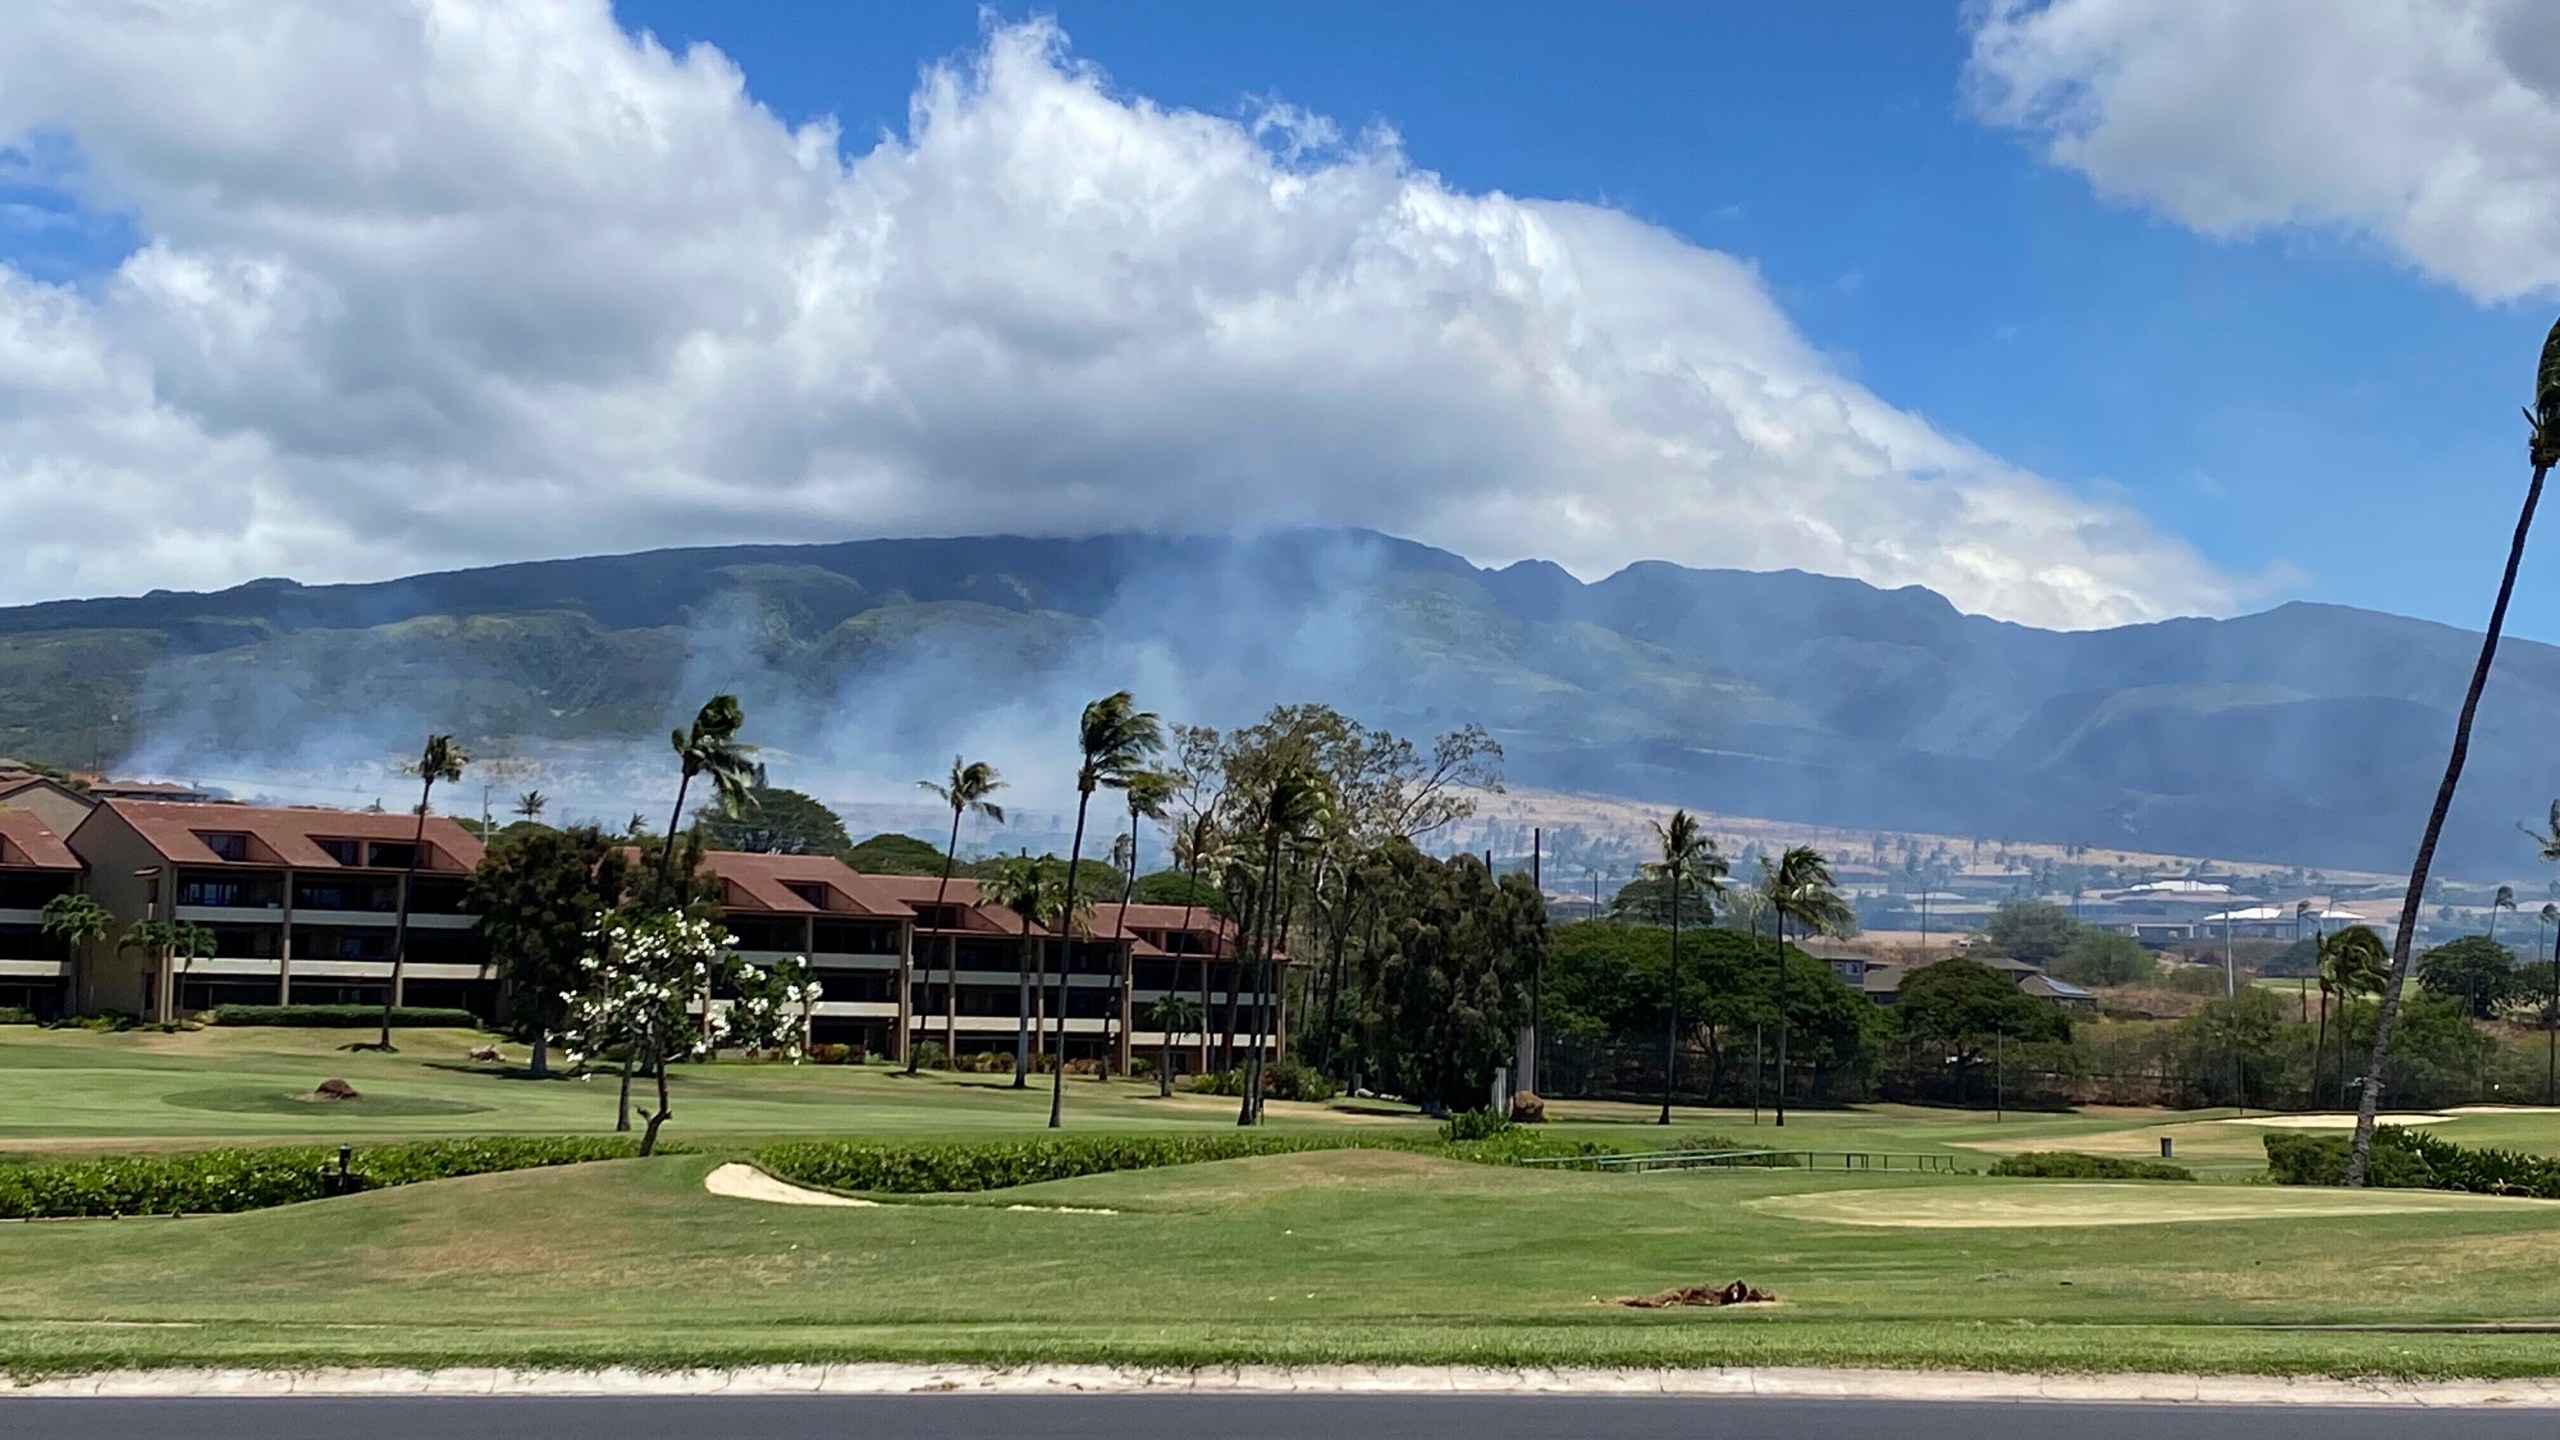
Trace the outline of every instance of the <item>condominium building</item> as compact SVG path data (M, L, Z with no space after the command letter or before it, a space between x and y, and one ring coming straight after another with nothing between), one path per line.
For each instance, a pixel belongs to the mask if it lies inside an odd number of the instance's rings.
M49 825L31 809L0 808L0 1008L26 1009L47 1020L60 1013L66 1004L69 951L61 941L42 932L40 911L50 899L77 891L83 871L79 861Z
M88 872L88 889L126 928L149 919L191 922L210 932L210 954L176 956L165 966L150 954L106 942L83 960L89 981L82 1008L118 1009L155 1019L231 1003L392 1003L495 1011L495 986L485 946L463 904L467 878L484 854L481 842L452 819L392 814L306 808L110 799L97 804L67 838L68 848ZM411 885L407 961L395 986L392 961L394 932L403 882Z

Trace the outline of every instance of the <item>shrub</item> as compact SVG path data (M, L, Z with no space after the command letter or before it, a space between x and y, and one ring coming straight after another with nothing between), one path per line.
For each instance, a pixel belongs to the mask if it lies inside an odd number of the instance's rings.
M855 1047L843 1044L822 1043L808 1046L805 1052L805 1058L815 1064L839 1065L860 1062Z
M2370 1185L2387 1188L2428 1188L2560 1200L2560 1159L2504 1150L2465 1147L2424 1131L2385 1125L2376 1130L2367 1176ZM2270 1133L2263 1138L2272 1177L2282 1185L2343 1185L2351 1137L2341 1134Z
M915 1062L919 1068L940 1070L950 1067L950 1055L941 1042L928 1040L917 1044L914 1053Z
M2195 1175L2185 1167L2169 1163L2063 1151L2025 1152L2005 1157L1990 1167L1988 1173L1995 1176L2072 1179L2193 1181Z
M160 1214L231 1213L322 1198L336 1192L336 1150L304 1146L203 1151L189 1154L100 1158L0 1167L0 1220ZM369 1190L467 1175L631 1157L637 1149L629 1139L568 1137L485 1137L356 1147L350 1159L346 1189Z
M379 1006L353 1005L257 1005L227 1004L214 1008L213 1023L228 1026L268 1026L325 1028L357 1028L379 1026L383 1012ZM468 1010L424 1007L399 1007L391 1011L391 1024L396 1028L479 1028L479 1019Z
M1454 1112L1439 1127L1440 1139L1453 1143L1481 1141L1505 1135L1514 1129L1514 1124L1505 1116L1488 1109Z
M1311 1066L1290 1057L1267 1061L1263 1075L1263 1094L1266 1099L1319 1102L1331 1099L1340 1092L1333 1081ZM1221 1071L1208 1071L1189 1077L1184 1083L1185 1088L1195 1093L1240 1097L1244 1091L1244 1073L1240 1068Z
M36 1018L32 1011L25 1007L0 1007L0 1024L21 1025L31 1025L36 1023Z
M1079 1137L990 1144L908 1144L831 1141L791 1142L762 1149L753 1156L759 1166L784 1179L831 1189L899 1194L956 1193L1000 1189L1084 1175L1349 1146L1350 1141L1338 1138L1243 1133L1189 1136Z

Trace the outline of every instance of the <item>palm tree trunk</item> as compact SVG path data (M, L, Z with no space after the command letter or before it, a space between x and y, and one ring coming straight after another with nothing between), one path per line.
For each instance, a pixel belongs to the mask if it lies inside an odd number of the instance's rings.
M667 1060L660 1041L653 1035L649 1045L650 1067L654 1073L657 1103L656 1108L647 1118L638 1150L640 1156L647 1157L653 1154L656 1141L662 1127L671 1114Z
M2328 1015L2329 987L2324 979L2321 988L2318 1028L2315 1033L2315 1044L2311 1068L2311 1095L2313 1108L2319 1108L2322 1090L2320 1073L2325 1063L2326 1037Z
M1267 843L1263 880L1257 906L1260 933L1252 950L1252 993L1244 1003L1252 1007L1246 1034L1249 1048L1242 1061L1243 1079L1237 1125L1254 1125L1259 1119L1257 1088L1260 1080L1260 1048L1261 1000L1267 967L1260 960L1271 944L1271 921L1277 913L1276 894L1279 839L1275 833Z
M1672 879L1669 967L1669 1015L1665 1047L1665 1072L1663 1098L1658 1124L1667 1126L1671 1124L1676 1081L1679 1028L1679 994L1680 882L1676 874Z
M390 1033L394 1007L399 998L402 987L412 887L423 842L423 829L434 780L431 774L424 779L413 835L413 841L398 893L392 951L392 971L385 995L376 1049L384 1051L392 1050Z
M1077 819L1072 838L1060 925L1061 931L1056 1029L1057 1041L1056 1067L1053 1072L1051 1105L1048 1128L1061 1128L1068 1025L1067 1002L1069 973L1071 969L1081 843L1086 827L1091 790L1090 786L1080 789Z
M1027 1089L1027 1074L1030 1064L1030 1031L1033 1015L1033 990L1031 976L1033 942L1030 936L1031 919L1024 915L1018 950L1018 991L1015 1063L1012 1088Z
M1325 985L1326 994L1321 1045L1317 1066L1320 1071L1331 1075L1339 1013L1339 1000L1344 970L1350 915L1339 916L1329 972Z
M1209 1044L1209 1020L1211 1003L1209 965L1217 947L1213 944L1210 950L1199 955L1200 977L1200 1035L1199 1066L1204 1073L1208 1068ZM1194 853L1186 886L1182 925L1180 931L1185 945L1189 944L1190 924L1194 913L1199 873L1201 865L1196 834L1190 843ZM1175 979L1178 985L1180 960L1176 958Z
M1131 810L1129 867L1124 882L1124 892L1115 926L1113 962L1115 968L1113 993L1105 1007L1104 1043L1097 1069L1097 1079L1108 1080L1118 1041L1117 1022L1122 1000L1134 982L1134 946L1128 944L1127 911L1133 900L1138 868L1138 814L1134 804ZM1124 946L1129 953L1123 956Z
M2357 1105L2357 1118L2344 1177L2346 1186L2360 1189L2366 1176L2381 1095L2383 1075L2409 969L2414 933L2433 857L2463 769L2480 700L2488 682L2533 519L2550 465L2536 463L2512 538L2510 550L2470 684L2459 713L2446 769L2415 857L2397 932L2388 980L2379 1002L2374 1036Z
M956 844L962 817L962 807L954 804L949 844L937 889L934 915L938 921L946 918L947 889L956 861ZM906 1073L910 1075L917 1073L918 1066L917 1045L909 1038L906 1045L907 1051ZM946 978L946 987L956 985L956 973ZM959 777L954 776L954 784L958 785ZM928 969L928 985L931 973Z
M1776 913L1776 961L1778 969L1777 1006L1777 1068L1774 1110L1774 1126L1781 1129L1785 1125L1789 1074L1789 1021L1787 964L1784 955L1786 919L1785 911Z
M680 772L680 782L662 852L660 868L660 879L662 894L672 886L675 843L691 775L687 772Z

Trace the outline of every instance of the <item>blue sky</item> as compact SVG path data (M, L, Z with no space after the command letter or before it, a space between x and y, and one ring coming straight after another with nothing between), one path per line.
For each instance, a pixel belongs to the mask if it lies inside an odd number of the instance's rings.
M1528 0L1394 7L1308 0L1285 7L1072 1L1045 8L1119 87L1163 103L1233 113L1272 97L1327 115L1345 128L1391 126L1414 161L1464 190L1579 200L1621 208L1758 266L1793 319L1844 368L1890 399L2020 465L2075 484L2107 487L2232 570L2278 578L2272 597L2333 600L2477 626L2522 485L2518 412L2549 315L2538 305L2483 305L2350 236L2295 232L2246 241L2204 238L2140 208L2101 200L2084 177L2047 165L2027 139L1973 119L1960 91L1968 41L1956 5L1816 0L1770 6L1624 3L1565 7ZM981 7L968 3L715 4L621 0L616 14L670 42L709 41L740 61L757 96L789 119L834 114L856 147L880 129L902 129L919 65L974 45ZM2534 584L2517 616L2525 632L2560 638L2550 606L2560 586Z
M0 59L0 525L41 536L0 602L284 573L315 580L691 541L1317 522L1374 524L1497 561L1548 554L1587 574L1645 556L1931 584L1979 613L2074 625L2319 598L2477 625L2522 482L2520 406L2560 268L2560 27L2534 0L2333 9L2320 0L2161 9L2142 0L1610 5L1072 0L1038 11L952 2L459 1L444 23L326 0L220 0L118 29L75 0L34 0ZM1306 162L1258 149L1247 128L1276 103L1330 119L1352 142ZM908 123L921 75L955 76L930 136ZM2538 562L2515 626L2560 639ZM843 139L821 160L754 107L794 126L833 116ZM1618 211L1698 249L1538 204L1558 199ZM1071 52L1007 26L1053 14ZM1380 128L1398 137L1386 166L1355 137ZM136 537L111 563L81 535Z

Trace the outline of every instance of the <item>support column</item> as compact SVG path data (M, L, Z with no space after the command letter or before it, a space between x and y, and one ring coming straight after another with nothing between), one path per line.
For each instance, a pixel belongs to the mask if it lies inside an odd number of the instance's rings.
M1125 941L1119 952L1118 966L1117 1037L1115 1044L1115 1066L1118 1074L1129 1075L1132 1054L1131 1029L1133 1010L1134 955L1135 940Z
M903 1066L916 1042L912 1030L915 1018L913 984L914 930L912 923L900 923L900 955L897 976L897 1016L893 1059Z

